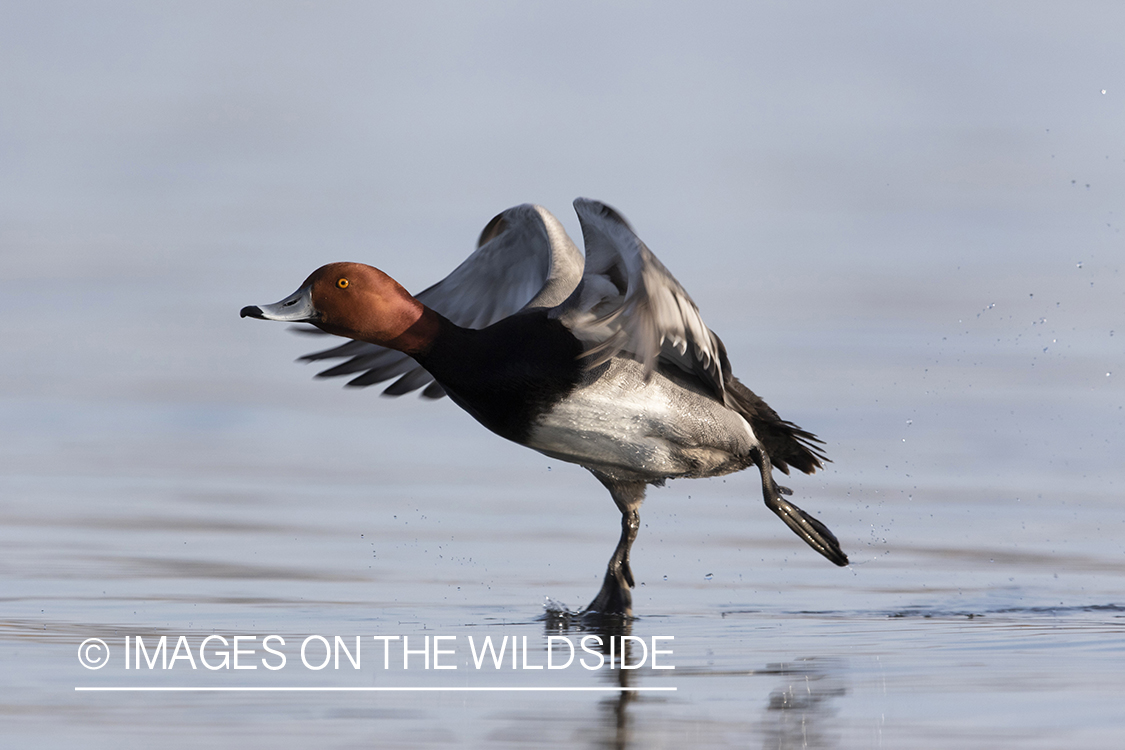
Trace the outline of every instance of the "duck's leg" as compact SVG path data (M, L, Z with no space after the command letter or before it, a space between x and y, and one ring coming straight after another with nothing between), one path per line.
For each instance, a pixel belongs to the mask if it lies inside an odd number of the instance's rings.
M848 565L848 557L842 550L834 534L821 522L781 496L784 494L791 494L791 490L779 486L774 480L772 473L773 467L768 455L763 449L755 449L755 461L761 472L763 495L766 505L774 512L799 536L814 549L839 567Z
M597 472L592 472L610 492L613 499L622 514L622 529L618 544L609 562L600 592L583 612L589 614L631 616L631 588L635 585L629 562L630 550L639 529L639 508L643 501L646 487L645 482L625 482L614 480Z

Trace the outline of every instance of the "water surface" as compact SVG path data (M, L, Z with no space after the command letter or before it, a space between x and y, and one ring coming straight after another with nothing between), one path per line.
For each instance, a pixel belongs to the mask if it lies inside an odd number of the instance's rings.
M1125 205L1121 8L943 4L939 12L892 4L613 6L414 5L90 7L7 2L0 12L0 279L0 709L6 743L16 747L413 747L1118 748L1125 733L1125 518L1122 514L1125 305L1120 224ZM461 262L490 216L524 200L544 203L579 238L568 201L582 194L613 203L693 296L743 379L785 417L823 437L833 463L813 477L787 477L797 503L834 529L853 565L838 570L811 551L762 506L755 474L652 488L633 555L636 620L625 629L586 629L544 616L548 599L576 610L593 598L620 529L617 509L590 475L491 436L453 405L340 388L291 361L316 345L279 327L236 317L241 306L279 300L324 261L371 261L417 291ZM663 643L673 669L540 669L589 636L631 637L627 660ZM213 635L254 651L237 671L178 660L125 670L125 638L192 652ZM299 648L311 635L362 647L361 665L306 669ZM474 664L468 638L520 645L517 667ZM407 691L94 692L91 688L411 688ZM440 671L393 650L406 640L451 648ZM89 671L77 657L89 637L110 647L109 665ZM267 669L263 638L284 638L285 668ZM377 636L396 637L387 669Z

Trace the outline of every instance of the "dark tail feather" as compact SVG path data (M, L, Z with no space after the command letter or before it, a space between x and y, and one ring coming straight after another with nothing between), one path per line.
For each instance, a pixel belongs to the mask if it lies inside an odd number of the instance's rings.
M727 380L727 392L737 409L747 420L773 462L774 467L788 475L790 465L805 473L810 474L823 467L823 463L829 462L822 449L823 441L792 423L781 419L775 411L758 396L732 376Z

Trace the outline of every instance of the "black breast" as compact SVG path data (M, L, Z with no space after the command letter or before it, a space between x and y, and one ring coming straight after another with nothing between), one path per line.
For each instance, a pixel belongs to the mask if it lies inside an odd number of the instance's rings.
M482 330L464 329L449 323L443 326L427 353L415 357L437 380L453 400L491 431L519 443L525 443L535 419L576 388L581 376L582 345L560 322L548 318L545 309L508 317Z

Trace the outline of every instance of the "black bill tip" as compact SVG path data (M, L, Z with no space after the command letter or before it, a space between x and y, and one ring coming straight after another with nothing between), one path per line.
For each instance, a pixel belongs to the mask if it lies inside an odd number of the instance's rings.
M240 317L244 318L247 317L251 317L259 319L266 319L260 307L256 306L246 306L241 309L240 313Z

